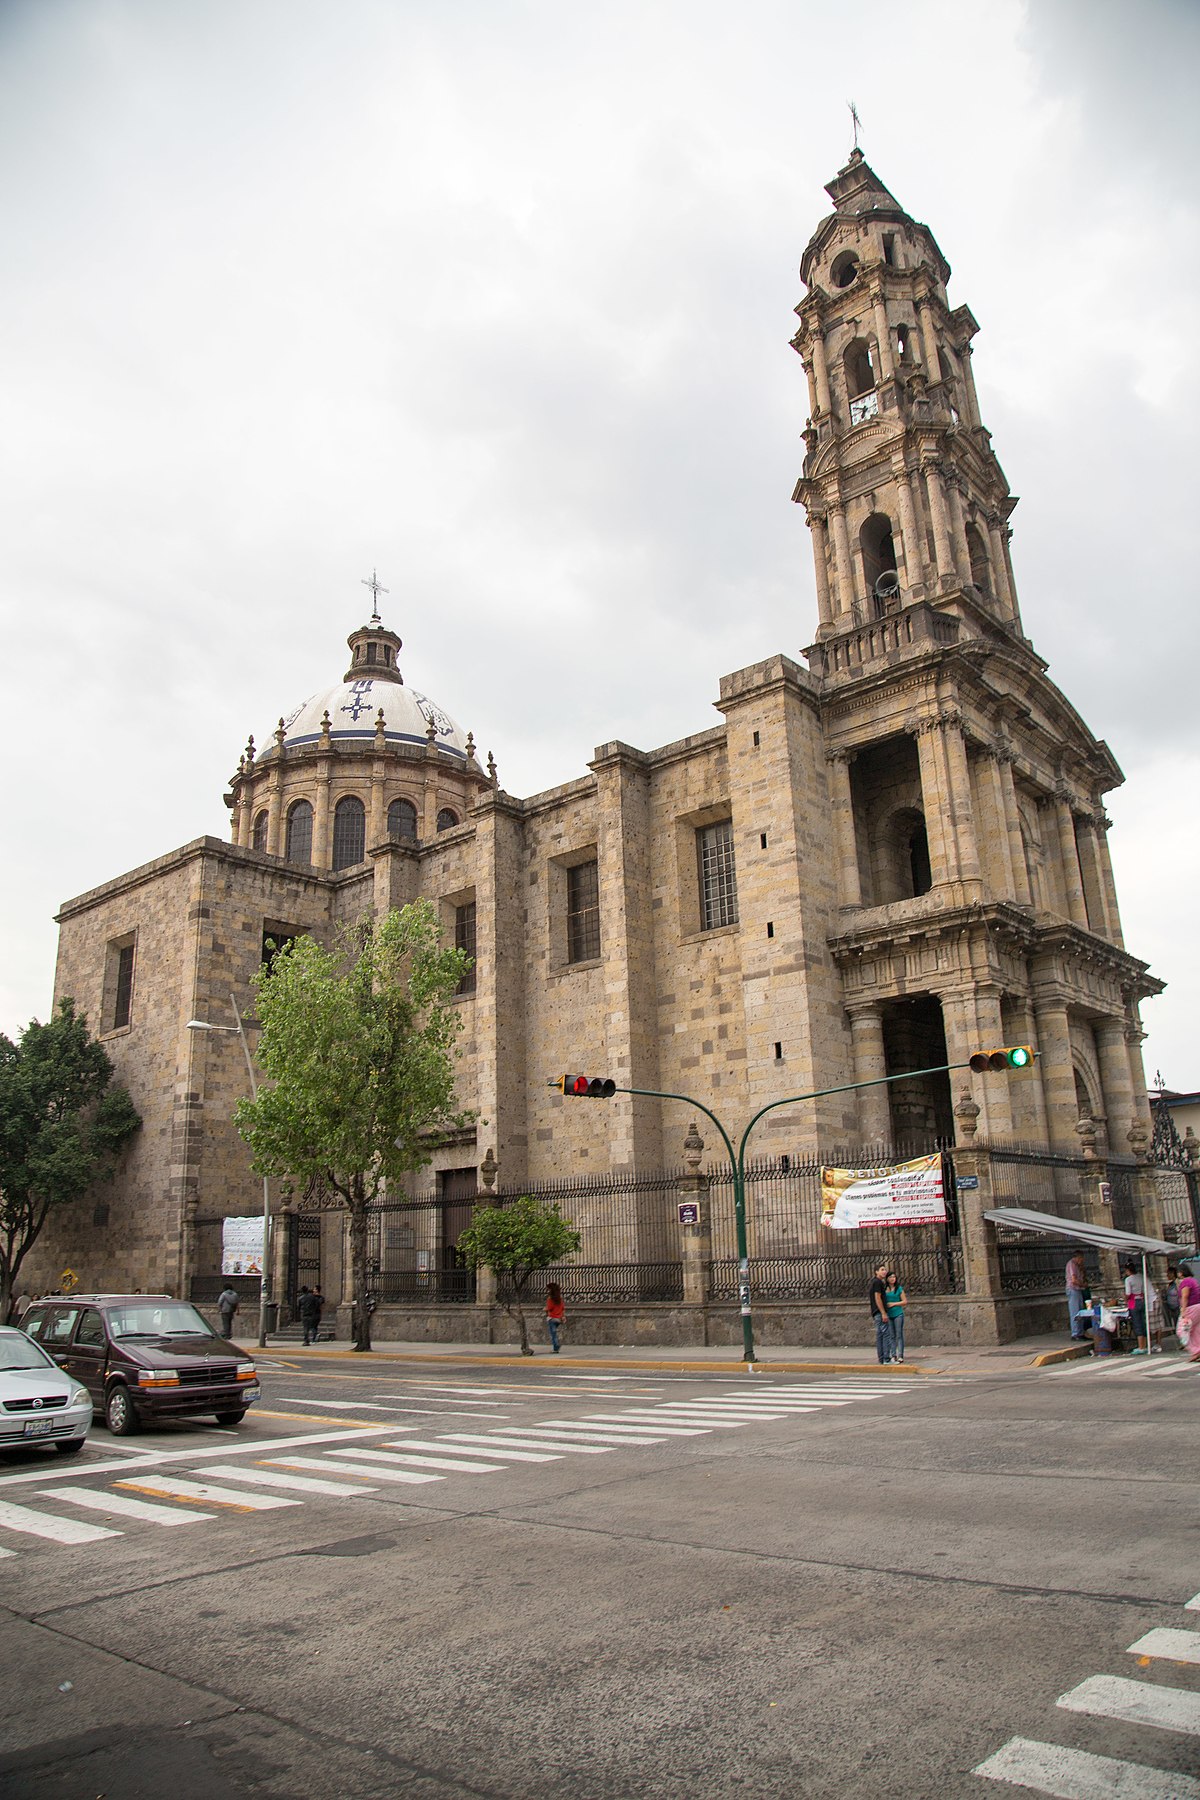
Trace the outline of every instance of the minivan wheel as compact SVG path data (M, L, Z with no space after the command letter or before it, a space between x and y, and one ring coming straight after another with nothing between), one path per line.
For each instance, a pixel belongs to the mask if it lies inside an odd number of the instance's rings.
M71 1441L56 1442L53 1447L59 1456L68 1456L78 1454L83 1448L86 1440L81 1438Z
M139 1429L140 1422L128 1390L122 1383L116 1383L110 1389L105 1400L105 1420L110 1431L115 1435L131 1435Z
M217 1412L215 1416L217 1423L222 1426L236 1426L242 1423L246 1414L246 1409L237 1409Z

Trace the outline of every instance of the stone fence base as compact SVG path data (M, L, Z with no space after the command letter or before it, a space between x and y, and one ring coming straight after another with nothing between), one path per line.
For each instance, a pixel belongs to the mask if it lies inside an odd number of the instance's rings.
M1061 1328L1066 1338L1067 1314L1065 1295L1006 1297L994 1300L953 1295L911 1300L906 1311L906 1348L994 1345ZM736 1306L668 1304L582 1307L568 1311L563 1345L663 1348L742 1345L741 1318ZM500 1307L476 1305L409 1306L380 1304L372 1320L372 1337L379 1342L518 1344L517 1322ZM787 1304L763 1303L754 1307L755 1341L766 1350L773 1346L827 1348L875 1342L865 1300ZM527 1331L532 1344L546 1343L545 1323L539 1308L526 1308ZM350 1308L338 1311L338 1339L345 1343L351 1336Z

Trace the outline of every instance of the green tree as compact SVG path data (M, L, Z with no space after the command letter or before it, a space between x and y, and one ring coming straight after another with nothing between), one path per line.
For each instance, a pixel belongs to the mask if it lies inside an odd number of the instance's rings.
M385 1186L429 1162L438 1137L469 1122L473 1115L454 1108L456 1041L461 1025L459 1011L448 1003L470 962L464 952L442 946L435 909L424 900L347 931L330 951L306 935L283 947L255 978L261 1031L257 1058L268 1082L235 1109L237 1126L250 1145L255 1173L306 1183L315 1177L340 1196L349 1211L354 1305L353 1340L355 1350L371 1349L367 1254L369 1210Z
M111 1179L117 1153L142 1122L125 1088L113 1082L113 1066L103 1047L90 1037L85 1017L76 1013L73 999L64 998L56 1015L46 1024L33 1020L15 1043L0 1033L0 1322L7 1319L17 1277L25 1258L41 1234L51 1212L79 1200L97 1181Z
M549 1267L580 1248L580 1235L555 1206L526 1195L505 1206L487 1204L476 1207L470 1226L461 1235L456 1249L471 1267L489 1266L497 1276L509 1275L514 1300L500 1299L506 1311L519 1322L521 1355L531 1355L522 1298L531 1273Z

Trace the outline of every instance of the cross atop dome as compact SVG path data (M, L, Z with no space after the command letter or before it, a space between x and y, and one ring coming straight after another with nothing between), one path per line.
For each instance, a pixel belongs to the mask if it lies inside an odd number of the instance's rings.
M372 578L361 580L361 585L367 586L372 592L373 598L373 611L371 619L371 624L378 624L380 620L378 605L378 597L380 593L390 592L378 582L377 571L373 566Z

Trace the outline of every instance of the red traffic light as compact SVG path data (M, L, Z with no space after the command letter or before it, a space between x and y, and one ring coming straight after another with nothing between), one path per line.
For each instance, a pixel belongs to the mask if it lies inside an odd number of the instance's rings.
M551 1084L560 1089L564 1096L598 1098L610 1098L616 1093L616 1084L612 1079L579 1075L564 1075Z

